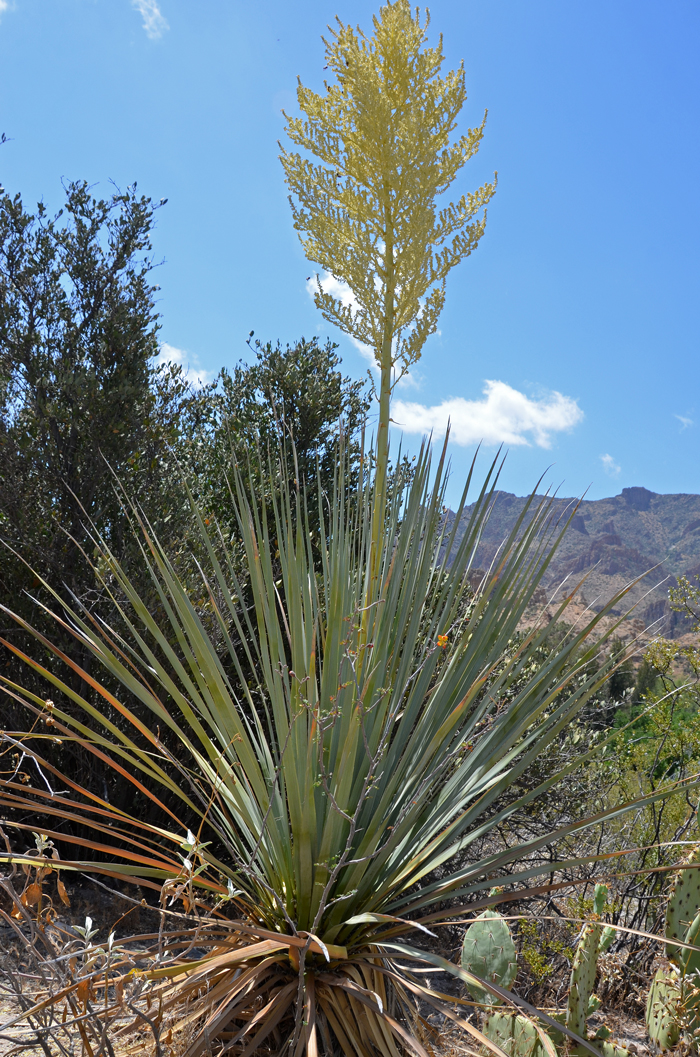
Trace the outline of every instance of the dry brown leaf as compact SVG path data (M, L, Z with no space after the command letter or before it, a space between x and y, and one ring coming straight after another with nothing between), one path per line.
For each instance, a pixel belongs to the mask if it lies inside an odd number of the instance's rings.
M26 907L38 905L42 897L42 889L40 884L32 883L24 891L20 898L22 905Z
M62 903L66 906L71 906L70 902L65 885L60 878L57 881L57 887L58 893Z
M78 1001L82 1004L84 1010L85 1010L89 995L89 989L90 981L87 979L83 979L78 983L77 992Z

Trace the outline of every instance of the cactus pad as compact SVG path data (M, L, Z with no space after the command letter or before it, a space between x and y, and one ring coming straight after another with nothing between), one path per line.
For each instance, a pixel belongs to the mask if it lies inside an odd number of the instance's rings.
M680 1033L678 1019L678 1014L681 996L679 977L672 967L658 969L654 977L649 993L646 1010L646 1025L650 1037L662 1051L672 1049L678 1042Z
M617 929L607 926L603 928L598 950L599 955L606 952L611 945L617 934Z
M681 948L677 948L673 960L680 968L683 976L698 976L700 973L700 951L685 950ZM700 913L698 913L691 923L684 937L685 942L692 944L695 946L700 946Z
M506 921L499 915L491 911L484 911L466 930L463 944L461 962L464 970L509 990L515 979L517 972L516 952L512 937ZM477 1001L490 1005L498 1002L498 997L472 983L469 988Z
M597 971L597 961L603 936L603 926L597 922L590 922L584 926L575 954L572 967L566 1026L572 1031L584 1038L586 1037L586 1021L589 1014L589 1007ZM595 887L593 906L594 912L598 917L602 914L607 897L607 886L598 883Z
M674 884L668 901L666 913L666 935L668 939L681 940L685 939L689 929L700 909L700 867L698 863L700 849L694 848L674 878ZM666 952L668 958L680 965L682 950L668 944Z
M538 1032L533 1022L523 1016L510 1013L494 1013L489 1014L485 1019L483 1027L484 1034L493 1042L499 1046L511 1057L547 1057L547 1052L544 1047Z
M603 1042L602 1045L598 1045L603 1057L630 1057L630 1051L623 1047L616 1045L615 1043Z

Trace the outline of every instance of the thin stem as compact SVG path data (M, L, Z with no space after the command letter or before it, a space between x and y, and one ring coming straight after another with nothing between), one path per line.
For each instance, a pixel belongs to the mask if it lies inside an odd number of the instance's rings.
M382 540L386 507L388 470L390 407L392 386L393 348L395 321L395 277L393 221L389 186L385 186L385 205L384 301L382 342L380 356L379 418L377 433L377 461L375 477L375 488L370 541L369 578L366 606L377 599ZM359 643L361 648L367 641L368 612L364 612Z

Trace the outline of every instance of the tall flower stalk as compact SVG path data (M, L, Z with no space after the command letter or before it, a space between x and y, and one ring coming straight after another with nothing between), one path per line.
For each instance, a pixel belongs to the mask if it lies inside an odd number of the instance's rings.
M288 117L287 135L303 153L280 151L294 218L307 257L349 288L350 298L329 293L317 275L316 304L328 321L373 351L379 371L375 493L368 605L376 596L386 499L391 393L398 379L419 360L426 338L434 332L444 304L446 278L451 269L475 249L485 229L485 207L495 192L495 181L438 208L437 198L449 190L465 163L477 153L486 121L450 142L467 93L463 66L442 76L443 54L441 37L435 47L426 47L428 15L423 23L406 0L396 0L381 8L372 38L339 22L326 43L326 64L337 80L320 95L298 83L297 96L302 117Z

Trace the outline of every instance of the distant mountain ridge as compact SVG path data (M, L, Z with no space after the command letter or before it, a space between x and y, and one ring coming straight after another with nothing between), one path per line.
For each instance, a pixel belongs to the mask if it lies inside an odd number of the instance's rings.
M642 487L624 488L620 495L598 500L553 499L555 515L568 515L577 506L572 522L545 577L544 586L551 592L566 579L566 593L586 573L590 573L582 591L585 602L598 608L630 581L656 567L654 571L629 593L629 603L640 602L634 615L648 624L662 619L661 633L672 638L689 630L682 616L671 611L667 599L668 589L683 573L691 578L700 573L700 494L656 494ZM527 498L500 491L495 493L493 506L475 557L474 567L487 568L499 548L515 525L527 502ZM469 507L463 518L463 524L470 511ZM464 533L459 526L458 539Z

